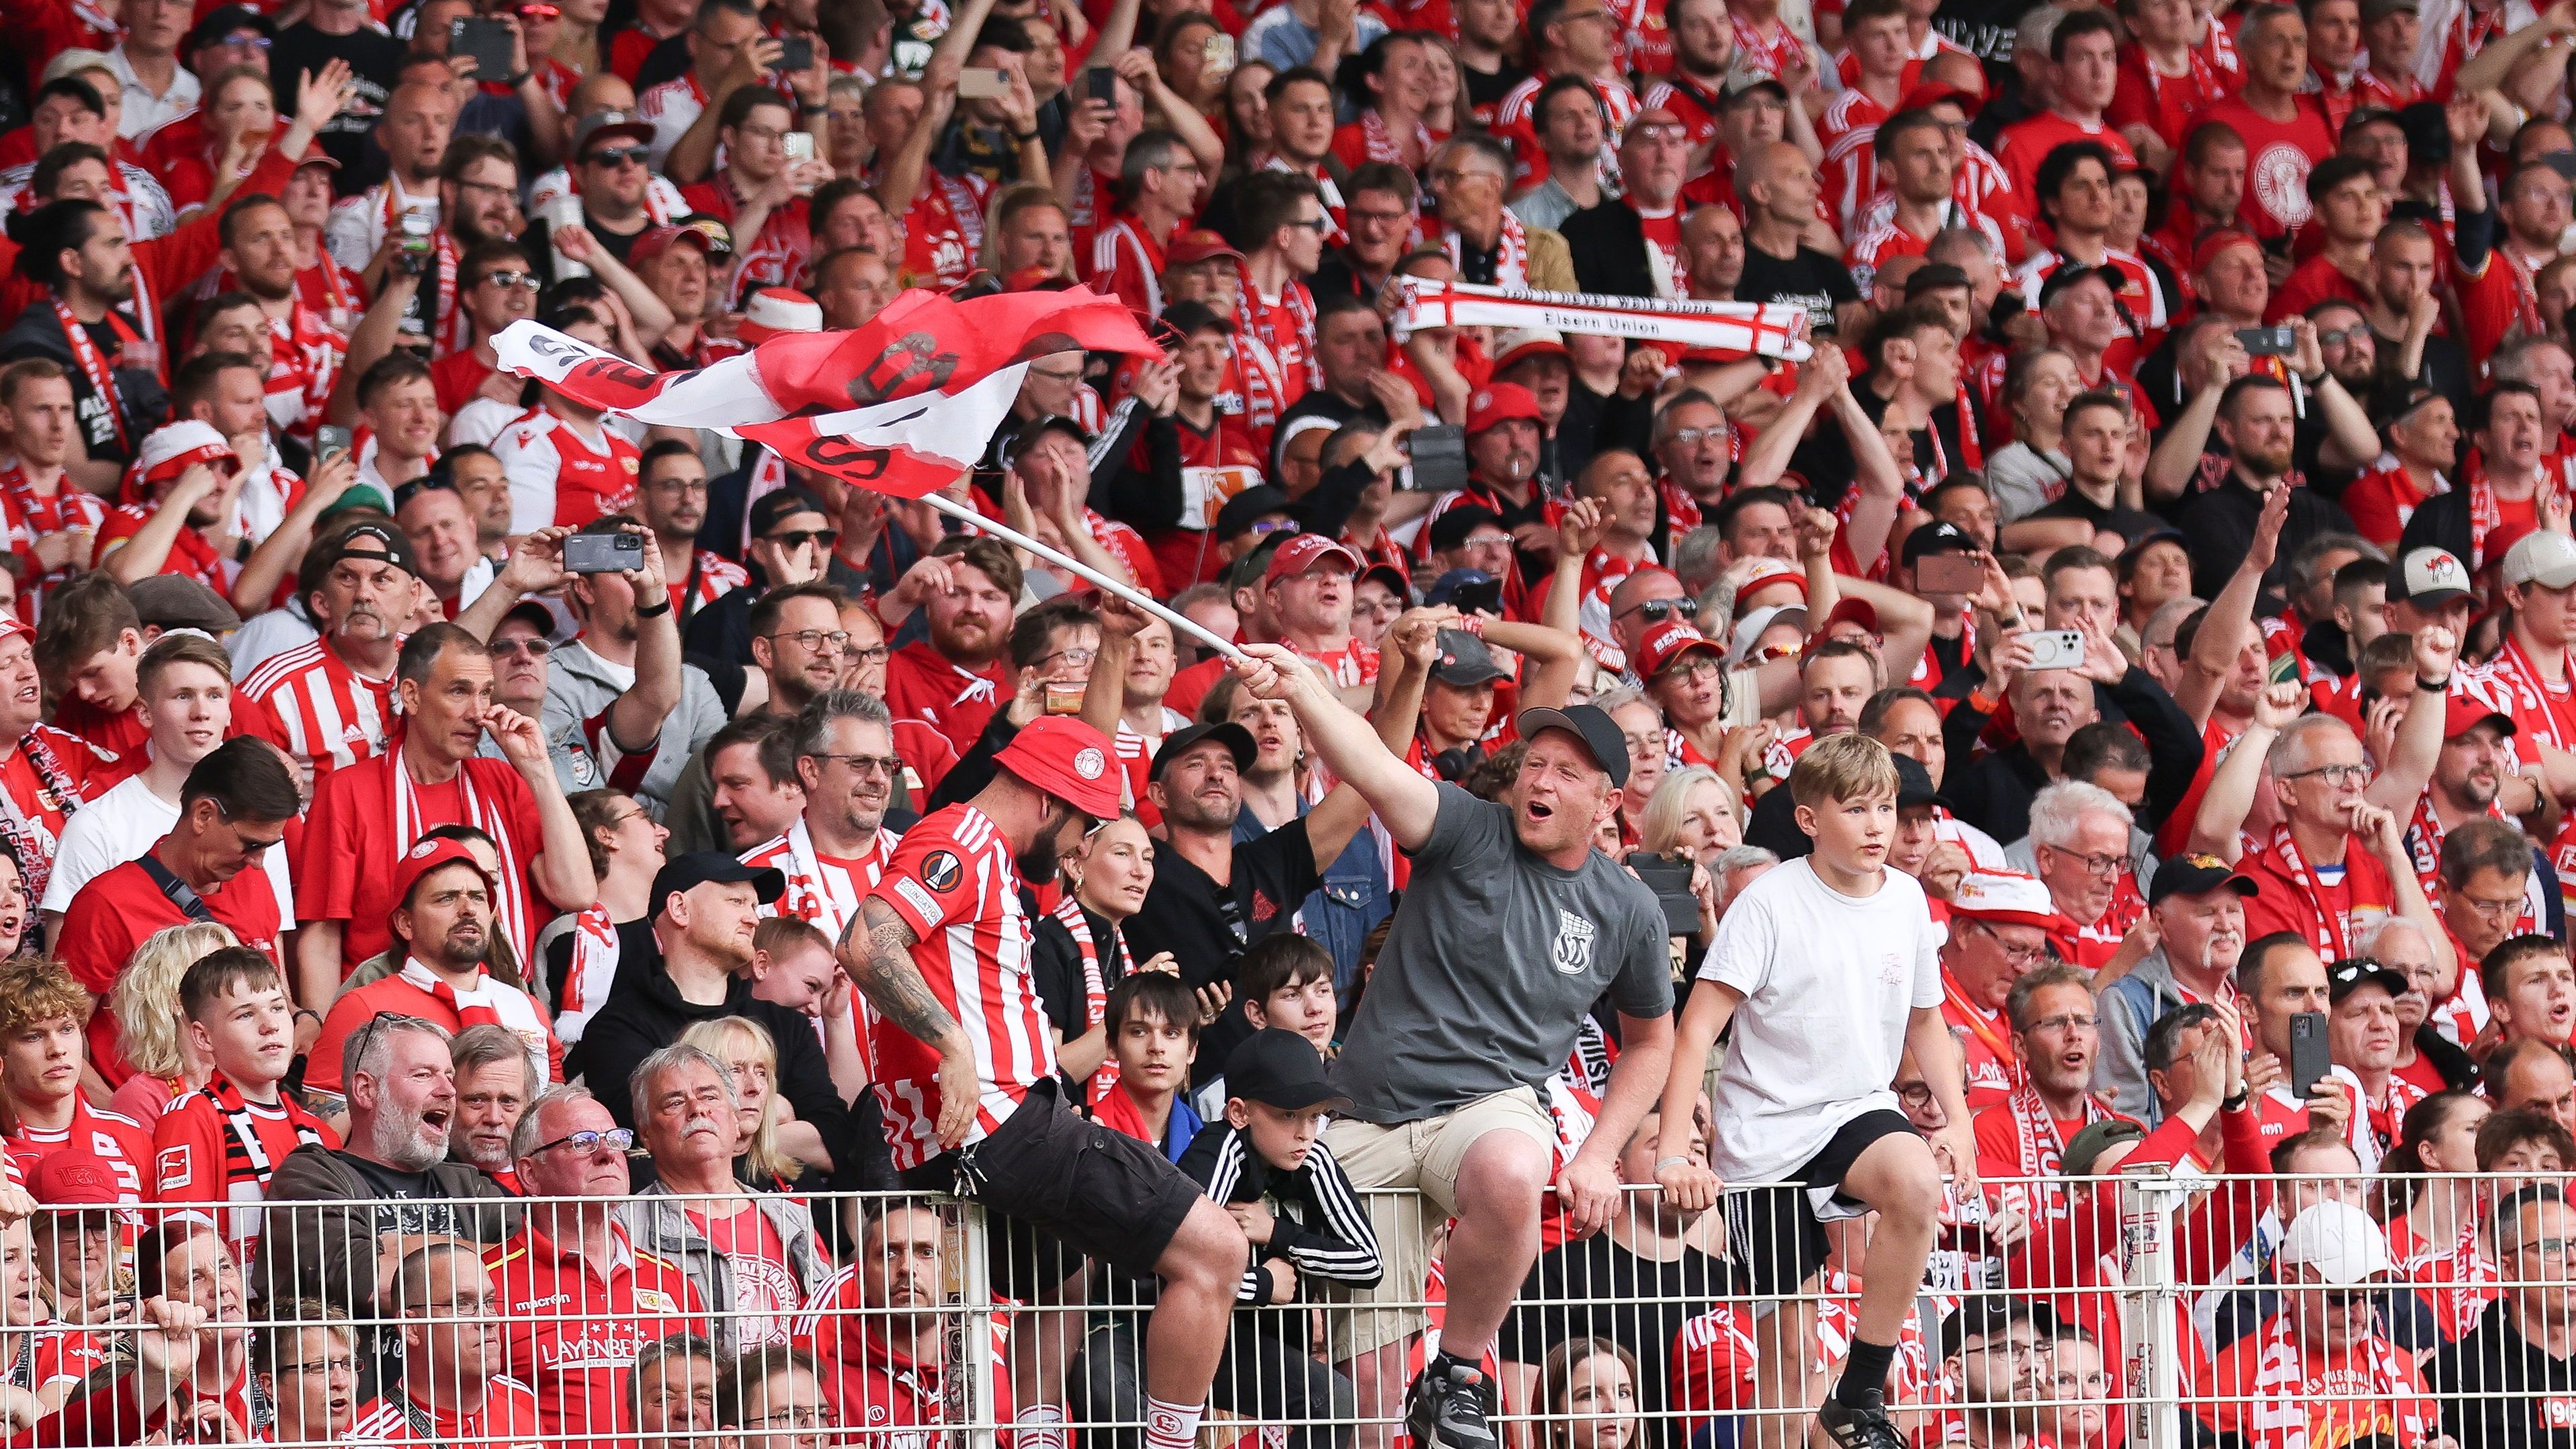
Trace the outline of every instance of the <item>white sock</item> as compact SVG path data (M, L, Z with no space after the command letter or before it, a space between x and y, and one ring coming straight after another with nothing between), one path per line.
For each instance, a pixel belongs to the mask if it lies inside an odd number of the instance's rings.
M1062 1411L1058 1406L1047 1404L1023 1408L1015 1415L1013 1441L1015 1449L1068 1449L1068 1438Z
M1149 1396L1145 1397L1146 1449L1191 1449L1203 1414L1203 1404L1177 1405Z

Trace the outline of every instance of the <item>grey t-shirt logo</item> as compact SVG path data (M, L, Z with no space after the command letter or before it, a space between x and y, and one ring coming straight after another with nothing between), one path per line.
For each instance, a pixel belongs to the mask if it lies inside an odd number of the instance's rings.
M1554 940L1553 959L1556 971L1569 976L1586 974L1591 968L1597 932L1595 924L1588 918L1560 907L1558 930Z

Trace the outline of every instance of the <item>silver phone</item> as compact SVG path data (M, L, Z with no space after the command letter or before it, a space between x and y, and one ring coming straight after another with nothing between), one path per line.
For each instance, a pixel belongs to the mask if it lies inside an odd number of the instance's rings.
M2033 650L2028 668L2035 670L2070 669L2080 667L2086 654L2084 635L2079 630L2046 630L2028 635Z

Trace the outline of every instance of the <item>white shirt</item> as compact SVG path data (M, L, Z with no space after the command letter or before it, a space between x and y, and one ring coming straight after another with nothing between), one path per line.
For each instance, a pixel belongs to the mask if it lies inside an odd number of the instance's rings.
M179 821L179 806L152 793L139 773L126 779L75 813L62 832L47 890L39 904L40 911L63 914L79 889L100 874L146 855ZM281 920L293 920L294 897L283 848L266 851L262 864L276 895Z
M409 210L423 211L435 226L439 215L439 195L434 187L421 194L409 193L397 179L389 176L383 183L335 204L327 216L323 242L333 259L353 271L363 271L384 244L394 216Z
M233 661L236 681L246 680L268 659L314 641L320 637L301 600L296 600L283 607L266 609L250 617L225 643Z
M136 142L158 128L198 108L201 100L201 83L183 64L175 64L168 92L156 96L132 66L122 43L108 53L107 68L118 77L123 94L119 128L120 138Z
M1823 884L1804 857L1767 871L1731 902L1698 975L1738 990L1746 998L1734 1015L1732 1044L1715 1085L1711 1166L1727 1182L1777 1181L1815 1156L1843 1125L1871 1110L1898 1108L1892 1089L1911 1011L1943 1002L1936 930L1919 883L1890 869L1874 896L1848 897Z

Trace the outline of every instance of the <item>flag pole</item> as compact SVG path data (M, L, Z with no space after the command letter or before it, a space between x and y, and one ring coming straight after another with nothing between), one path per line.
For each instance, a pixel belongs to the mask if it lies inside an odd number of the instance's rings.
M1088 581L1169 624L1176 632L1189 636L1236 662L1248 658L1233 641L1224 639L1126 583L1114 579L1052 547L993 520L938 492L924 495L921 500L938 511L979 532L998 537Z

